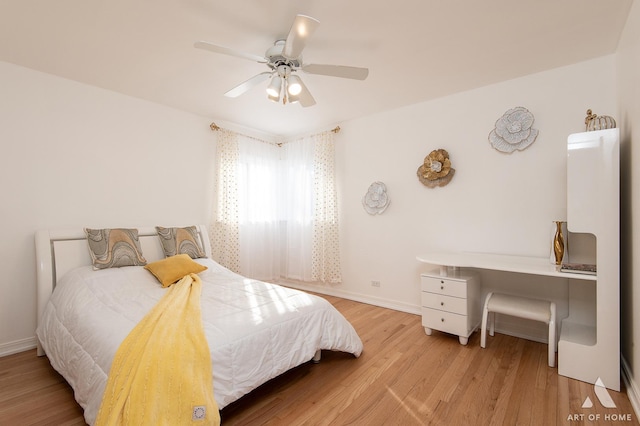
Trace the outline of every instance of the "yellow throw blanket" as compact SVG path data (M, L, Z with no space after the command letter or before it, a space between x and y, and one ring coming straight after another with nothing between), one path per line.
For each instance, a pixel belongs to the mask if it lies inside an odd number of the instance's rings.
M167 293L131 332L118 349L113 361L95 425L220 425L220 418L218 408L213 395L212 369L209 348L205 337L201 319L200 298L202 283L197 275L190 273L168 289Z

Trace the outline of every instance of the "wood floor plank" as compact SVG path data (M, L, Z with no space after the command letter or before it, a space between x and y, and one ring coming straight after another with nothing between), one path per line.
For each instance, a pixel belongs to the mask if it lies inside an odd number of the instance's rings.
M332 296L324 296L350 321L364 342L365 349L360 358L338 352L324 352L320 364L306 363L274 379L224 409L221 414L224 425L403 425L584 425L639 424L626 393L609 391L618 408L607 409L598 404L593 385L559 376L556 368L547 367L547 345L500 334L488 338L486 349L479 348L479 333L474 333L466 346L459 345L457 337L435 331L430 337L424 333L419 316L377 307ZM0 358L0 425L84 425L82 410L74 400L71 388L51 367L46 357L37 357L35 350ZM605 421L607 415L631 415L631 421ZM586 396L594 402L594 408L581 408Z

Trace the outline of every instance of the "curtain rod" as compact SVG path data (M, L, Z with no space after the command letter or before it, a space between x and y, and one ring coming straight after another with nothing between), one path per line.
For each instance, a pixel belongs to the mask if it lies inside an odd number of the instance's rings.
M217 131L221 129L215 122L212 122L210 125L211 130L213 131ZM336 126L334 129L330 130L331 132L336 133L336 134L340 132L341 129L340 126Z

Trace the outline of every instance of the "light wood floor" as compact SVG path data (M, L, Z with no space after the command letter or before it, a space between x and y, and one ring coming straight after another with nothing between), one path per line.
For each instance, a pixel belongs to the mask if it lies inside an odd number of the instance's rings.
M479 332L471 336L468 346L461 346L456 337L434 331L432 336L424 335L420 317L338 298L325 296L354 326L363 340L365 350L360 358L337 352L324 352L320 364L307 363L271 381L222 411L223 425L426 425L610 425L614 424L639 425L625 392L609 391L617 407L608 410L600 405L592 385L557 375L557 369L547 367L547 345L498 334L489 338L486 350L479 347ZM84 425L81 408L75 403L71 389L50 366L46 357L36 357L35 350L0 358L0 425ZM593 401L593 408L580 408L587 396Z

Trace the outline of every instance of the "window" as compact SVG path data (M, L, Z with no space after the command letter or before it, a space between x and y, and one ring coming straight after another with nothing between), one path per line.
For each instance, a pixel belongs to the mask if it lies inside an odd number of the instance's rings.
M212 247L215 259L224 266L253 278L267 280L282 278L310 281L340 282L338 241L337 210L333 178L333 134L328 133L303 138L278 146L227 131L218 138L218 159L217 206L212 228Z

